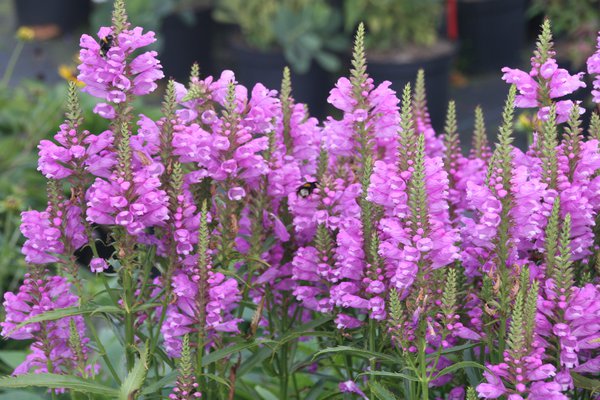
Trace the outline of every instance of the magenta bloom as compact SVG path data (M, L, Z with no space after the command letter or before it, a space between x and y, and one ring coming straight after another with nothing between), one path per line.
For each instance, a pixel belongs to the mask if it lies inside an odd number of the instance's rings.
M64 202L61 209L54 212L50 206L43 212L33 210L22 212L21 232L27 238L21 252L25 255L26 262L34 264L45 264L59 261L55 255L64 254L66 250L71 253L83 246L87 241L80 208L68 202Z
M222 273L209 271L207 284L208 290L208 301L206 305L206 321L202 323L198 321L197 299L199 294L198 283L200 277L193 267L187 271L179 271L172 277L172 288L176 298L176 302L168 306L166 318L161 328L165 343L165 348L168 354L174 357L180 356L182 339L185 334L195 332L202 325L209 334L216 332L224 332L237 333L239 320L232 317L230 313L233 306L238 302L240 297L236 279L226 278Z
M167 206L167 197L165 191L160 189L160 179L152 174L145 168L134 171L132 183L117 176L115 172L108 181L98 177L86 193L87 205L87 220L94 223L110 225L123 225L131 235L139 235L146 228L161 224L169 218Z
M341 382L339 385L339 389L341 393L353 393L359 396L363 399L367 400L368 398L361 390L358 386L354 381L348 380L349 381Z
M556 60L549 58L541 67L532 57L532 70L528 73L517 69L513 69L506 67L502 69L503 75L502 79L508 83L515 84L519 92L515 100L515 106L521 108L528 108L541 107L538 112L538 117L543 120L547 119L549 108L545 103L551 99L557 99L572 93L578 89L586 86L582 80L583 74L570 75L567 70L558 67ZM571 109L574 103L570 100L561 100L556 102L557 122L560 123L567 121ZM547 88L549 99L542 99L541 96L542 85ZM586 111L581 107L581 113Z
M594 90L592 90L593 99L595 103L600 103L600 32L598 32L597 46L597 50L587 61L587 69L589 74L597 74L593 83Z
M98 103L94 112L108 119L115 118L115 106L126 101L130 95L142 96L153 92L157 86L156 81L165 77L155 51L150 51L139 54L132 58L133 53L137 50L155 42L154 32L143 33L141 27L136 27L132 29L126 29L114 37L112 45L104 57L101 53L99 42L87 34L82 35L80 42L81 49L80 54L81 63L78 67L79 71L78 79L87 85L81 90L108 103ZM98 38L101 39L113 34L113 28L103 27L98 32Z
M458 248L454 245L458 240L458 232L450 225L448 198L448 179L440 157L425 157L425 182L427 197L428 220L430 231L426 234L422 231L414 235L408 221L410 212L407 205L408 189L405 180L410 179L410 171L398 171L397 165L393 162L386 163L381 161L376 162L367 199L384 207L385 217L380 220L379 225L381 241L379 253L386 261L386 275L394 286L402 292L412 286L419 270L418 265L419 261L426 261L429 267L437 269L446 265L459 258Z
M3 305L6 311L5 321L1 323L3 337L17 340L34 339L30 352L24 362L15 369L14 374L18 375L30 372L41 373L49 372L54 373L70 373L77 365L77 356L69 345L70 327L70 321L74 321L83 345L82 350L85 356L88 351L86 344L89 340L84 336L84 322L82 316L68 317L42 323L32 323L16 329L18 325L35 316L51 310L56 310L79 305L79 299L76 295L72 294L71 285L65 278L58 276L48 276L36 277L26 273L24 281L17 294L9 292L5 293Z
M338 80L335 88L330 91L328 102L340 110L344 112L343 119L338 121L329 117L325 122L323 130L324 143L330 154L335 157L346 156L354 156L358 145L353 137L355 123L364 122L366 128L374 138L376 147L384 154L384 158L391 158L395 151L397 136L397 130L400 120L398 105L399 101L394 92L390 87L391 82L385 81L376 87L372 78L367 77L363 95L368 108L359 107L357 102L352 93L352 82L347 78L343 77Z
M70 129L67 123L60 125L60 130L54 137L56 143L49 140L41 140L38 146L39 152L38 169L47 179L64 179L78 173L82 174L88 172L94 175L106 177L110 174L109 169L116 163L114 153L110 151L113 141L112 131L105 131L98 135L94 135L87 131L78 132L76 128Z
M273 119L277 112L278 101L275 97L275 92L267 90L262 84L257 84L252 91L252 98L248 99L246 87L235 84L236 106L240 113L235 124L231 126L211 110L204 112L212 114L204 128L196 123L187 124L183 123L176 125L173 140L174 154L179 156L182 163L196 163L199 169L190 175L191 181L196 182L207 176L219 181L230 179L239 179L254 184L259 176L265 175L269 169L265 160L261 154L268 146L267 133L273 129ZM225 71L217 82L207 87L213 91L211 97L221 105L225 106L225 98L221 92L231 83L235 83L235 77L231 71ZM229 194L232 199L241 200L247 194L238 188Z

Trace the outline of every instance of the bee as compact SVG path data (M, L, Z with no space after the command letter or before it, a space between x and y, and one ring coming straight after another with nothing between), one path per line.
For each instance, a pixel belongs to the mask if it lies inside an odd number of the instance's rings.
M100 39L100 52L104 58L105 57L106 57L108 51L109 51L113 44L114 37L110 34Z
M307 182L298 187L297 191L297 195L300 197L305 198L311 195L318 184L318 182Z

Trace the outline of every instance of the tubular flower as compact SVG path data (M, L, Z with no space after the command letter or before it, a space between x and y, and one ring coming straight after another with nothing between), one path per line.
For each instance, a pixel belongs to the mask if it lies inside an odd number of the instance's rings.
M597 74L593 83L594 90L592 90L593 99L595 103L600 103L600 32L598 32L597 45L597 51L587 59L587 70L589 74Z
M554 57L555 53L552 49L552 36L549 21L545 21L542 27L542 32L539 36L535 56L531 58L531 69L528 73L520 70L506 67L502 69L503 75L502 79L508 83L516 85L519 92L515 100L515 106L519 108L539 108L537 115L542 120L548 120L551 104L557 99L564 97L586 86L582 79L583 73L572 75L565 69L559 68ZM574 102L570 100L559 100L555 103L557 124L567 121ZM582 114L586 111L581 107L579 112Z
M115 110L114 106L124 102L133 95L140 96L153 92L157 86L156 81L165 77L155 51L146 51L131 58L134 52L155 42L154 32L143 33L142 27L126 29L115 35L113 27L101 27L97 35L100 40L112 37L110 48L103 54L100 43L90 36L85 34L80 38L80 57L81 63L78 67L80 72L77 79L85 84L83 91L107 102L100 103L95 107L94 112L103 117L109 119L115 119Z
M331 118L326 121L323 130L324 144L331 155L335 157L354 156L358 145L353 137L355 123L364 123L367 131L372 132L377 150L385 158L394 155L397 129L399 118L398 105L399 101L394 91L389 88L391 82L385 81L376 87L371 78L366 77L362 95L366 105L360 105L353 96L351 79L343 77L338 80L335 88L331 90L328 102L344 113L342 120L335 120Z
M274 91L270 91L260 84L256 85L252 91L252 98L248 100L246 87L235 84L235 76L229 71L225 71L215 85L208 86L213 90L212 99L221 107L231 107L235 117L235 122L227 122L211 109L205 111L202 115L206 129L196 123L176 125L173 140L174 154L180 157L182 163L196 163L199 169L190 175L191 182L198 182L206 176L218 181L223 181L227 179L240 180L255 186L258 177L266 174L269 170L266 162L260 153L268 148L268 140L266 133L273 129L273 118L277 109L277 102ZM242 187L230 188L229 198L239 200L246 196L246 191ZM231 98L227 99L220 94L223 85L232 85Z
M157 175L152 173L146 168L135 170L131 181L125 179L114 173L108 181L98 177L86 193L87 207L87 220L92 223L111 225L122 225L130 235L139 235L147 228L159 225L169 218L166 205L167 199L166 193L160 187L160 181Z
M182 339L185 334L195 332L199 329L203 329L210 334L216 332L238 332L239 319L232 318L230 314L232 306L239 302L239 292L236 279L227 279L221 272L212 272L209 267L207 282L208 290L205 308L205 321L199 321L198 316L203 314L198 311L198 303L200 295L199 286L200 275L192 269L188 272L182 271L175 273L172 279L172 289L176 299L175 304L168 305L165 321L161 328L165 343L165 349L169 355L176 357L180 356Z
M18 326L34 316L53 310L58 310L79 305L79 298L71 292L71 285L65 278L58 276L39 276L40 274L26 274L24 281L17 294L6 292L4 305L6 312L5 322L0 323L3 337L19 340L33 339L30 353L22 364L17 367L13 373L17 375L31 372L36 373L69 373L74 371L81 362L85 363L89 351L86 345L89 340L84 335L84 322L82 316L67 317L54 320L27 324L19 328ZM70 326L73 322L81 344L81 354L78 355L69 342L72 333ZM80 355L86 359L80 360Z
M21 250L27 262L33 264L45 264L59 261L58 255L64 255L66 251L74 252L87 242L87 238L81 215L81 208L67 201L61 205L61 209L56 210L51 204L43 213L35 210L26 211L22 213L21 233L27 238Z

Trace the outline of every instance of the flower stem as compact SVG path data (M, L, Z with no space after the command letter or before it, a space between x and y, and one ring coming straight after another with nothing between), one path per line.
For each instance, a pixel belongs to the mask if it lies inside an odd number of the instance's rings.
M24 47L24 41L18 41L12 53L8 63L7 67L0 83L0 88L6 88L14 72L16 65L18 59Z
M130 371L133 367L135 362L134 351L133 353L135 335L134 330L134 316L132 312L133 291L131 271L125 268L123 278L124 296L125 320L125 347L127 370Z
M422 339L422 344L419 349L419 352L421 375L420 379L421 383L421 391L423 400L429 400L429 396L428 389L429 380L427 370L427 363L425 351L426 347L426 342Z

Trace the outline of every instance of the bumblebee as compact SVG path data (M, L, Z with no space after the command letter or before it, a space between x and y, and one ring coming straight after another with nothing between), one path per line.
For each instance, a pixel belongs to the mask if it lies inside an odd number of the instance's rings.
M107 36L100 39L100 52L104 58L105 56L106 58L107 53L110 49L112 47L114 38L111 34L107 35Z
M298 187L297 191L297 195L300 197L305 198L311 195L318 184L318 182L307 182Z

